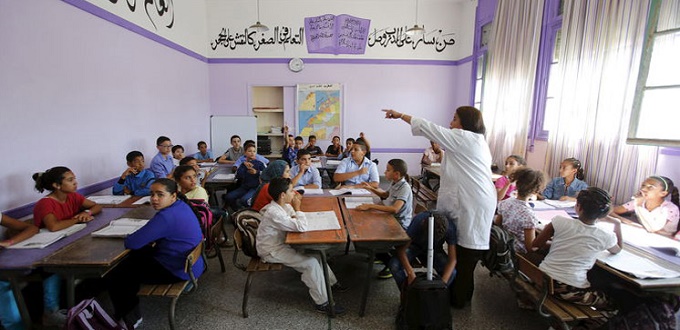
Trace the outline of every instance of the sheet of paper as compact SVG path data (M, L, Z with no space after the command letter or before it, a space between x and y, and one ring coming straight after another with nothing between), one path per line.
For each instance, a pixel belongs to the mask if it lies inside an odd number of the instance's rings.
M329 167L337 167L341 162L341 160L334 160L330 159L326 161L326 166Z
M551 210L547 210L535 211L536 216L539 220L539 224L538 228L543 229L547 224L551 223L552 219L556 216L561 216L565 217L570 218L569 214L564 210L560 209L555 209Z
M92 237L113 237L124 238L128 236L143 227L149 220L142 219L124 218L114 220L106 227L92 233Z
M648 278L671 278L680 277L680 273L667 269L656 264L646 258L635 255L623 249L619 254L612 254L606 251L601 252L598 256L598 260L603 262L612 267L641 279Z
M215 174L212 179L217 180L234 180L235 178L235 174L233 173L228 173L230 174L224 173L217 173L219 174Z
M140 227L145 225L148 223L149 219L124 218L122 218L111 221L110 225L121 226L135 226Z
M304 212L308 222L308 227L306 231L333 230L341 229L338 220L338 219L334 211L321 211L317 212Z
M305 188L301 189L303 190L305 195L323 195L323 189L317 188ZM297 187L296 189L298 189Z
M371 192L365 189L343 188L344 189L334 190L329 190L329 193L335 196L348 194L349 195L369 195L372 193Z
M66 237L83 229L86 227L86 224L75 224L69 227L58 231L52 232L45 228L41 229L39 233L26 240L11 246L8 248L19 249L43 248L48 246L62 238Z
M552 210L556 208L542 201L530 201L529 204L535 211L544 210Z
M322 163L318 161L317 162L313 162L311 163L312 167L318 168L317 169L322 167Z
M111 195L103 195L99 196L89 196L86 198L98 204L119 204L126 200L130 198L130 196L122 195L123 196Z
M551 200L545 199L544 202L557 208L566 208L575 207L576 201L569 201Z
M85 229L86 225L85 223L81 223L79 224L75 224L69 227L55 232L64 235L64 237L69 236L81 230ZM43 232L49 232L49 230L45 228L44 228L39 231Z
M150 196L145 196L141 198L140 199L133 203L133 205L137 205L148 204L150 203Z
M344 198L345 205L347 209L354 209L358 206L362 204L374 204L373 198L371 197L348 197Z
M203 167L212 167L216 165L218 163L214 162L203 162L198 164L200 165L198 166Z

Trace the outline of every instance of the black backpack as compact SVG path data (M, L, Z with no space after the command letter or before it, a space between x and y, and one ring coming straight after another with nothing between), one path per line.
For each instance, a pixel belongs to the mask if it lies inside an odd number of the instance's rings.
M514 236L501 227L496 225L492 225L491 229L489 246L489 250L485 251L482 258L482 265L490 271L490 276L508 274L514 272L514 265L513 261L514 251Z

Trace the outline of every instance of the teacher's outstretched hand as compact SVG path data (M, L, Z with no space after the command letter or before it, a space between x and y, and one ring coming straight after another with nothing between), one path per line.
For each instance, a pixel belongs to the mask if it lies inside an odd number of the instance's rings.
M410 124L411 123L411 119L412 117L403 113L401 113L391 109L382 109L383 112L385 112L385 118L392 119L401 119Z

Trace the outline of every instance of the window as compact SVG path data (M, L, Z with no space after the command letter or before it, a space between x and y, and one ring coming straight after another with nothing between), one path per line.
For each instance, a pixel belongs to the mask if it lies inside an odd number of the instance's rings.
M627 142L634 144L644 144L680 147L680 113L678 106L680 99L680 66L677 62L680 54L680 1L674 0L653 0L650 10L646 35L631 117Z
M477 40L479 44L475 51L475 57L473 65L474 72L473 75L473 92L472 90L473 98L473 106L479 110L483 110L482 100L483 98L483 90L485 74L486 73L488 45L490 41L492 22L488 22L482 25L478 32L478 38Z

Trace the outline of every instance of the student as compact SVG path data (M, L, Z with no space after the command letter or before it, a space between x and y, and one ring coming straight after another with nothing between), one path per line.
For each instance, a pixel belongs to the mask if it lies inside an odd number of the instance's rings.
M200 168L199 164L198 166L198 161L193 157L189 156L184 158L180 161L180 165L188 165L193 167L196 173L198 185L203 186L204 182L207 177L207 171Z
M413 196L411 188L408 182L408 170L406 162L400 159L391 159L386 166L385 177L391 184L388 192L379 188L375 188L368 183L363 182L362 187L369 190L378 196L383 200L382 205L376 204L362 204L356 208L361 211L376 210L391 213L405 230L409 228L411 222L413 210ZM384 263L385 267L378 274L378 278L384 279L392 277L389 265L390 255L386 253L376 254L376 258Z
M201 142L198 142L197 146L199 150L194 156L198 163L207 162L214 162L213 158L214 158L212 153L207 147L207 143L203 141L199 141Z
M253 196L251 209L259 212L262 208L268 204L274 199L269 195L268 190L269 185L272 179L281 177L286 178L290 178L291 176L290 167L286 161L281 160L277 160L273 162L263 170L260 176L260 184ZM304 149L299 150L304 152Z
M173 157L173 164L174 166L178 166L181 159L185 157L184 154L184 149L182 145L173 145L171 149Z
M14 295L9 282L5 281L0 281L0 325L8 330L24 330L24 325L17 306ZM38 233L39 229L35 226L26 222L17 220L6 215L0 213L0 226L5 227L18 233L10 238L0 240L0 250L27 239Z
M262 215L262 221L258 227L256 239L256 247L259 255L263 261L270 263L281 263L302 273L301 279L309 289L309 293L315 305L315 310L322 313L327 313L330 307L328 300L322 267L318 258L298 253L284 242L287 232L304 232L309 226L304 212L300 212L301 198L294 192L292 183L289 178L274 178L269 184L268 193L275 198L261 210ZM339 284L332 270L328 268L329 282L333 285L332 289L340 291L347 289ZM345 313L345 309L335 303L334 311L337 316Z
M138 151L131 151L126 156L128 168L122 173L118 181L114 185L111 192L115 195L123 195L146 196L150 195L150 187L155 179L154 173L147 169L145 169L144 157L142 153Z
M78 223L86 223L92 221L95 215L101 212L101 206L83 196L77 192L77 181L73 172L65 167L59 166L40 173L35 173L32 177L35 182L35 189L41 193L47 190L51 192L35 204L33 211L34 225L40 228L46 228L50 231L58 231L72 226ZM53 325L62 326L66 320L66 310L59 310L59 301L61 278L55 274L43 279L44 302L43 325Z
M241 146L241 138L237 135L232 135L230 141L231 147L221 156L216 159L219 164L232 164L241 157L244 153L243 149Z
M457 258L457 275L452 287L452 304L454 308L463 308L472 298L474 291L474 271L478 262L489 247L490 231L497 203L496 194L491 177L491 154L484 136L486 130L481 112L473 107L463 106L456 109L452 120L448 128L437 125L429 121L392 110L383 110L387 119L400 119L411 125L412 134L425 137L440 144L447 151L442 166L441 184L438 192L437 209L457 219L457 244L456 248Z
M234 211L248 206L248 200L251 199L256 190L259 185L259 180L260 174L265 168L265 164L256 159L256 148L254 144L245 144L245 153L246 161L243 161L236 172L236 178L239 184L239 187L229 192L224 196L229 206L231 206Z
M283 157L291 166L294 165L297 158L297 155L298 151L303 149L304 139L300 136L296 136L294 139L294 144L292 148L290 147L285 149L283 153Z
M497 215L494 221L497 225L501 226L515 236L514 249L516 253L525 254L531 250L532 244L536 236L536 228L539 222L533 210L528 201L531 196L539 193L543 190L546 180L544 174L540 171L527 168L521 168L512 172L508 181L516 182L517 192L517 197L505 199L498 204Z
M506 158L505 163L505 170L500 178L494 183L496 188L497 192L498 201L505 200L509 198L516 189L516 185L513 181L509 179L510 175L515 171L527 165L524 158L518 155L511 155Z
M367 182L374 188L378 188L379 184L379 178L377 165L369 159L365 157L366 151L366 145L357 142L353 144L352 149L351 157L342 160L336 170L333 177L333 181L341 183L345 187L363 187L362 182Z
M352 138L347 138L346 141L346 145L345 149L339 158L342 159L348 158L352 156L351 155L352 147L355 142L356 141Z
M255 142L252 140L247 140L244 144L244 149L247 149L248 145L252 145L255 149L255 159L256 159L264 164L265 166L269 164L269 160L261 155L257 154L257 148ZM245 161L246 161L247 156L245 154L239 158L234 164L232 168L233 171L235 172L241 164Z
M286 138L283 145L282 152L282 158L290 164L288 165L292 165L291 159L289 157L291 152L296 152L295 147L295 142L294 135L290 134L287 134L288 130L288 126L284 127L284 134Z
M365 157L367 157L370 161L371 157L371 149L370 144L366 137L365 136L364 132L360 132L360 134L359 138L356 139L355 142L356 143L362 144L366 146L366 152Z
M404 245L397 248L397 256L392 258L388 263L397 285L400 289L404 289L406 283L412 283L416 276L411 263L417 258L422 261L427 261L428 227L428 219L430 215L434 215L433 267L444 283L448 286L452 283L456 275L455 269L457 260L456 253L456 228L454 220L448 217L444 213L426 211L415 216L407 231L411 241ZM444 249L444 243L446 243L448 254Z
M584 175L581 162L574 158L566 158L560 165L560 177L555 178L550 181L543 192L542 197L553 200L574 201L578 192L588 187L588 185L583 181Z
M425 166L429 166L433 163L442 163L444 156L444 152L438 143L434 141L430 141L431 146L424 150L423 155L421 159L421 165Z
M678 206L678 189L669 178L661 176L649 176L641 185L640 189L632 198L632 200L622 205L616 206L612 211L612 215L618 218L625 223L631 223L633 222L620 216L622 214L634 211L638 220L647 231L656 233L667 236L673 236L677 231L680 214ZM665 199L670 195L670 201Z
M343 151L343 146L341 145L341 141L339 136L334 136L332 139L332 144L328 146L327 150L326 151L325 156L331 158L341 158Z
M169 178L172 176L172 172L175 166L172 159L176 156L177 152L173 152L173 156L170 155L173 146L171 141L168 137L164 136L157 137L157 148L159 152L157 154L152 160L150 164L150 169L154 174L156 178ZM183 147L182 149L182 155L183 153Z
M127 257L107 275L109 286L109 292L115 312L114 316L116 320L122 320L127 324L129 329L136 328L141 324L142 320L137 293L141 284L163 284L189 280L189 276L184 269L186 255L194 249L202 240L202 234L197 215L187 201L185 196L179 192L177 183L169 179L162 178L153 183L151 189L151 205L157 212L147 224L126 238L124 242L126 248L132 250ZM206 268L202 257L193 265L193 272L196 277L200 277Z
M174 169L173 175L174 179L180 187L182 192L188 199L192 199L201 200L208 204L209 197L205 189L198 184L197 173L194 167L190 165L181 165Z
M575 209L578 214L578 220L559 216L554 217L551 223L547 225L532 244L533 249L541 249L547 247L548 240L552 239L550 250L544 260L540 263L539 268L555 280L555 297L577 304L604 308L609 307L608 299L602 292L591 287L586 274L593 266L599 253L606 250L613 254L617 254L622 250L623 242L621 231L621 222L615 218L607 217L611 207L610 197L606 191L595 187L590 187L578 193ZM613 223L614 227L613 232L606 231L595 224L598 220Z
M305 147L306 151L307 149L313 157L319 156L323 156L323 152L320 147L316 145L316 141L317 139L315 135L309 135L308 139L308 143Z
M296 165L290 170L290 174L294 187L312 188L317 189L322 187L322 182L319 170L311 165L311 154L305 149L297 151L297 156Z

